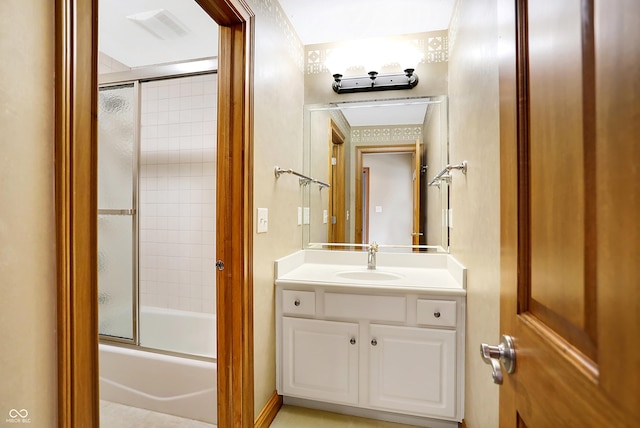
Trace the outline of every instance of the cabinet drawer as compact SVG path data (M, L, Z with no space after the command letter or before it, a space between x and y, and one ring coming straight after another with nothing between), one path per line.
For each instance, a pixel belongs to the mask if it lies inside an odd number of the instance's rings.
M418 299L417 304L417 323L421 325L441 326L450 327L455 327L457 318L456 313L456 301Z
M405 322L406 318L406 300L404 296L380 296L334 293L325 293L324 310L325 317L336 317L350 319L363 319L383 321Z
M315 291L282 290L282 309L283 313L287 314L310 315L315 315Z

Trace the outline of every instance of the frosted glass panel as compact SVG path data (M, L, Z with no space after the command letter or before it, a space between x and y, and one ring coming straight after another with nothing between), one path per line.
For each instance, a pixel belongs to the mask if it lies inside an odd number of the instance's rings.
M99 333L120 338L134 339L134 318L135 262L134 246L136 218L134 208L135 149L135 132L136 116L134 89L134 84L100 89L98 104L98 272L99 304Z
M99 110L98 131L98 157L99 161L98 172L98 208L103 209L119 209L132 208L134 149L134 129L135 123L134 108L134 89L132 84L130 85L100 89L98 106Z
M98 272L99 294L99 333L105 335L133 339L133 216L98 215Z

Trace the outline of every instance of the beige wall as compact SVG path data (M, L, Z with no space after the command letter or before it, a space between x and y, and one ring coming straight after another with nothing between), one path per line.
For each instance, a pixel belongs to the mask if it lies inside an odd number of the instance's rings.
M275 301L273 264L274 260L302 248L302 227L297 225L297 207L301 205L302 191L297 178L291 175L284 175L276 179L273 171L276 165L286 169L302 170L303 76L302 66L303 48L278 5L258 0L252 0L251 7L256 14L255 35L254 150L254 209L267 207L269 216L268 233L254 234L254 299L255 415L257 416L274 392L276 387L275 368Z
M6 422L11 409L26 409L33 428L40 427L47 428L57 425L56 304L54 204L54 127L54 4L47 0L5 0L0 3L0 69L3 81L0 92L0 226L0 426L13 425Z
M498 386L491 382L490 367L484 364L477 353L481 342L496 344L499 339L499 266L500 258L499 225L500 184L499 179L499 136L497 36L497 6L494 0L459 0L457 12L451 28L451 47L449 67L450 123L451 163L468 160L468 172L466 177L456 171L453 172L452 194L453 226L451 240L451 252L468 268L467 281L466 366L465 419L469 428L498 427Z

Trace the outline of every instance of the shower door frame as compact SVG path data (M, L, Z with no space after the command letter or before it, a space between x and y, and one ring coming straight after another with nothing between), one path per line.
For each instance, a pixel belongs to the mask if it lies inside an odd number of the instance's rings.
M97 65L98 0L55 0L55 165L58 379L58 428L99 427L97 256L97 102L98 90ZM226 204L217 204L216 258L224 261L225 269L217 272L218 410L218 425L224 427L253 427L253 291L252 286L253 64L254 14L244 0L195 0L220 25L218 103L218 155L217 168L218 198L224 197Z

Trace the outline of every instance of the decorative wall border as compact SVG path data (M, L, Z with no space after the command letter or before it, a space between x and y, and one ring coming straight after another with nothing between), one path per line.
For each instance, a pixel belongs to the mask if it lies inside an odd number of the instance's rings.
M446 30L432 32L420 33L406 39L418 46L424 55L421 64L439 63L448 62L449 52L449 36ZM326 60L331 51L341 45L339 44L317 44L305 46L304 58L306 74L315 74L324 73L329 71L325 65Z
M304 54L305 48L294 28L290 22L286 14L281 7L277 0L251 0L250 3L258 18L263 16L273 21L281 32L288 45L287 49L291 57L299 69L302 71L304 70Z
M456 1L455 4L448 32L448 36L449 40L448 45L448 52L452 52L457 36L459 32L460 10L461 9L460 5L461 1Z
M399 126L397 127L360 127L352 128L351 133L351 140L354 144L363 143L400 142L398 141L414 141L422 138L422 128L414 126Z

